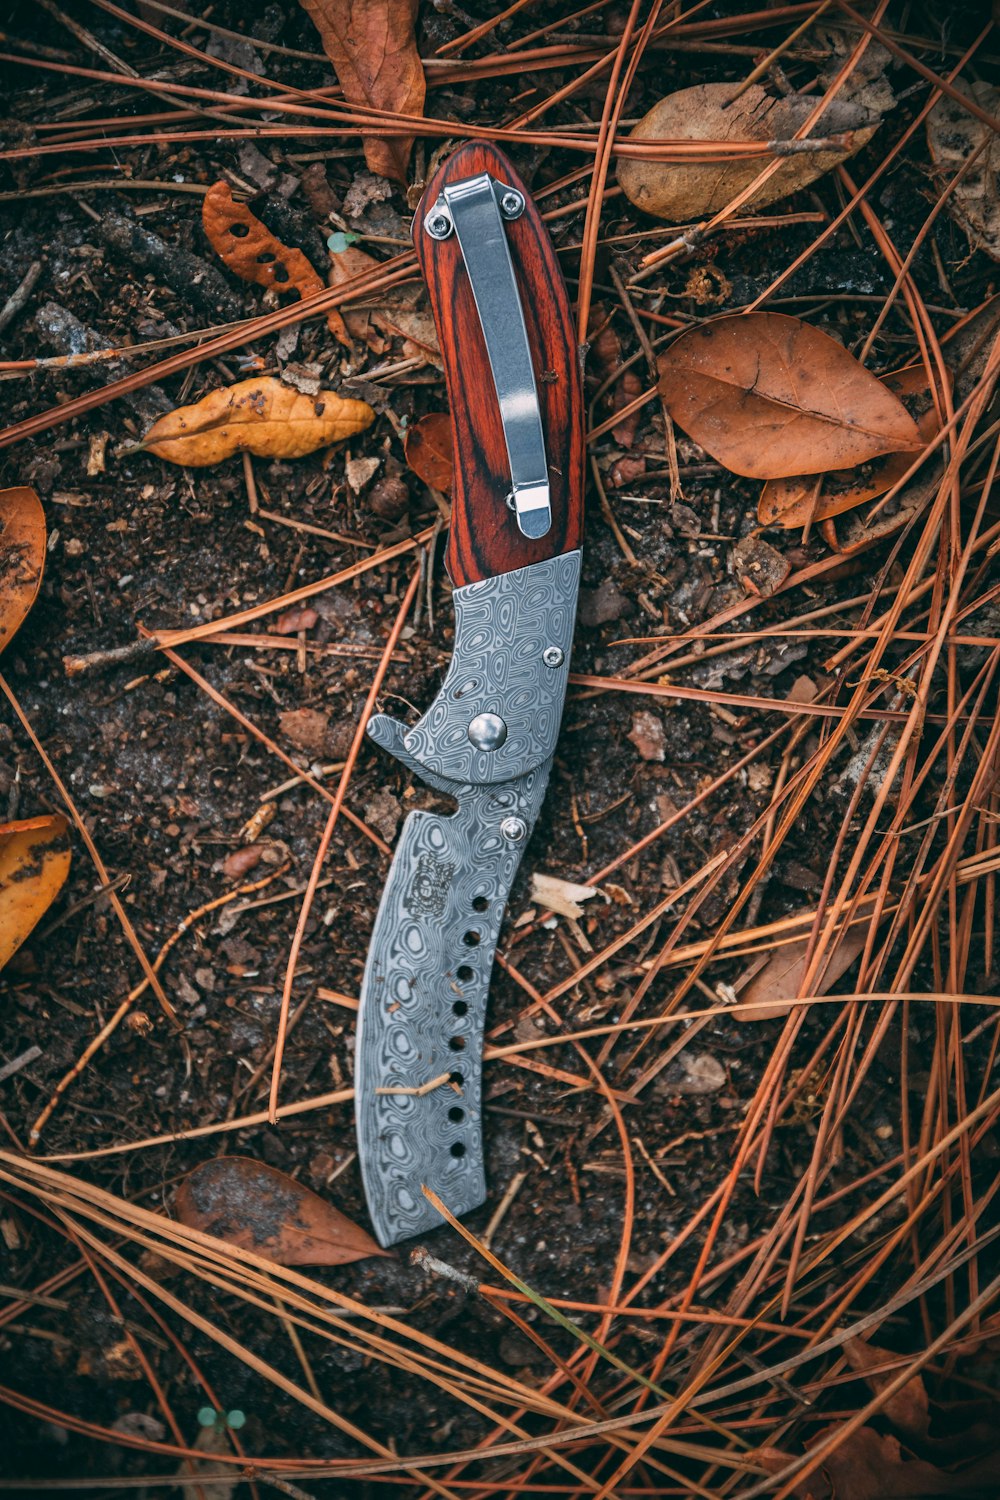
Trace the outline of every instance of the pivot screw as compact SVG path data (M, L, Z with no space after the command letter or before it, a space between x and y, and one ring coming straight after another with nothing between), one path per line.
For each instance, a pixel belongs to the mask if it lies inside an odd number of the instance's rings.
M432 237L438 240L444 240L450 235L452 228L452 221L448 215L440 211L434 211L425 221L425 228Z
M524 208L524 199L520 193L509 189L503 195L500 201L501 210L506 218L511 219L519 217Z
M544 664L550 668L556 668L562 665L564 660L564 652L558 646L550 645L543 652L543 658Z
M505 721L497 714L486 712L474 716L469 724L467 732L469 740L477 749L488 752L492 752L500 748L506 740L508 731Z
M527 833L527 825L521 817L511 816L504 819L500 827L501 834L509 842L519 842L525 838Z

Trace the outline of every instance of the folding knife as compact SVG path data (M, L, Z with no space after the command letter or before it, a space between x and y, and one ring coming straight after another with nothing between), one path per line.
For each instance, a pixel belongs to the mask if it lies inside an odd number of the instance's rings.
M583 448L579 365L569 301L553 246L528 192L504 154L480 141L456 151L432 179L414 219L414 238L437 326L449 397L455 454L452 515L446 561L454 586L455 632L453 657L434 703L412 728L382 714L371 718L368 734L431 786L456 799L454 815L415 811L404 823L377 915L361 990L355 1069L356 1116L360 1163L372 1222L383 1247L442 1223L421 1189L428 1185L455 1215L477 1208L486 1197L481 1116L481 1053L490 975L508 894L544 798L560 726L573 634L581 555Z

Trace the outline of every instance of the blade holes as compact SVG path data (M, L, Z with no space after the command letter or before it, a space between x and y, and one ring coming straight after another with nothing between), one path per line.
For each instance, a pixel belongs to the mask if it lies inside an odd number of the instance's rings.
M464 1074L460 1071L454 1070L449 1075L448 1083L460 1088L464 1082Z
M458 1106L452 1106L448 1112L448 1120L454 1123L458 1123L465 1119L465 1110Z
M466 1045L465 1038L460 1036L454 1036L449 1039L449 1046L451 1050L456 1052L464 1050Z
M487 898L483 896L477 896L472 903L473 910L480 914L488 909L489 903Z
M462 965L457 969L456 977L460 983L469 983L475 978L475 972L470 965Z
M269 264L275 261L276 257L271 251L264 251L256 257L256 263L264 265Z
M459 1141L453 1143L450 1148L450 1153L453 1157L458 1158L464 1157L466 1153L466 1145Z
M238 222L233 224L229 227L229 231L232 236L241 239L246 237L249 232L249 227L243 223Z
M274 281L278 283L285 283L289 281L289 275L288 270L281 264L275 266L273 277Z
M468 1004L462 1000L455 1000L452 1005L453 1014L457 1017L464 1017L468 1012Z
M481 940L481 936L479 932L472 930L468 930L463 936L462 941L465 946L474 947L478 945Z

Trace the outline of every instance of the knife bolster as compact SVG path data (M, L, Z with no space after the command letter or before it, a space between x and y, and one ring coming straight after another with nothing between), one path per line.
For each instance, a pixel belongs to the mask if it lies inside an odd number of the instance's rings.
M555 752L566 690L582 555L575 551L454 590L455 638L453 654L437 698L415 726L408 730L381 714L369 723L369 735L440 789L458 791L441 783L484 785L505 782L533 770ZM498 743L476 732L484 719L503 736Z

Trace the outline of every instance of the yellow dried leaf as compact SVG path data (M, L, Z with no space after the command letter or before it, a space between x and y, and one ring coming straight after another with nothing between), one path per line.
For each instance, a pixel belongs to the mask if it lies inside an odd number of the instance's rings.
M147 434L141 446L154 455L177 464L192 467L210 466L244 450L256 456L283 459L300 457L361 432L371 425L376 414L365 401L344 398L332 391L321 391L314 395L302 395L273 377L260 377L211 392L195 404L181 407L159 419Z
M58 813L0 825L0 969L4 966L29 935L59 893L68 875L71 857L66 818Z
M29 487L17 487L0 491L0 651L8 644L32 607L41 583L46 550L46 526L44 512L37 493Z

